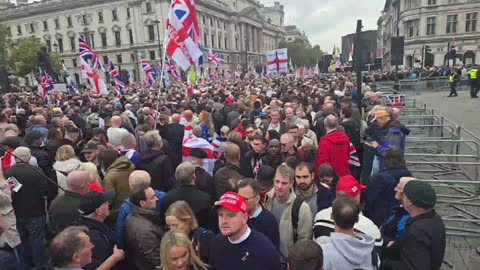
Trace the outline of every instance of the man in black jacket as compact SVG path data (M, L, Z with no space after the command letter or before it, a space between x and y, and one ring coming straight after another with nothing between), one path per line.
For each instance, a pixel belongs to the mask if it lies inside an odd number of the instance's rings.
M259 168L262 166L262 159L266 154L266 141L261 135L257 134L253 136L252 145L253 149L248 151L243 157L241 163L242 174L249 178L255 178Z
M206 228L212 228L211 219L213 201L210 195L198 189L195 185L195 166L189 162L184 162L176 168L175 176L178 186L167 193L164 198L163 207L164 208L162 212L165 213L169 206L175 202L182 200L187 202L194 212L200 226Z
M162 150L163 146L163 141L157 130L147 132L144 137L146 145L148 149L140 154L140 158L137 165L137 169L147 171L150 175L152 179L151 185L153 189L168 192L174 185L174 169L168 155Z
M28 148L30 149L32 156L36 158L38 166L41 168L45 175L51 179L56 180L56 174L53 168L53 162L50 158L48 152L42 145L44 137L40 131L36 130L33 130L28 132L25 136L25 142ZM58 191L58 187L53 183L49 181L48 183L48 200L49 204L57 195Z
M411 217L407 223L405 231L399 240L390 242L386 251L386 255L387 259L384 263L384 269L440 269L444 257L446 245L446 234L444 222L434 209L436 201L436 195L434 190L428 183L417 180L411 180L404 186L403 205L409 213Z
M91 262L82 268L86 270L107 269L119 269L119 267L113 268L124 259L125 254L122 249L117 248L115 234L104 222L109 215L109 206L115 197L115 193L112 189L104 193L90 192L84 195L81 200L78 210L81 215L79 219L75 223L75 225L87 227L89 229L88 234L90 241L93 245Z
M174 156L171 157L174 169L182 162L182 145L184 134L185 127L179 123L181 118L179 114L174 114L171 118L173 123L168 124L166 130L165 134L165 138L168 142L168 144L170 151Z
M31 157L31 150L25 147L17 147L13 153L15 157L16 164L6 171L4 178L15 177L22 186L19 191L14 194L12 204L17 220L17 227L22 243L21 248L19 248L19 258L25 270L33 266L37 269L41 269L46 265L44 243L46 235L46 198L48 193L47 178L42 174L40 169L36 168L28 163Z
M197 148L193 148L190 152L189 160L195 167L195 186L202 191L208 193L213 199L215 196L215 189L214 185L213 176L206 171L203 167L204 162L203 161L207 156L206 152L201 149Z

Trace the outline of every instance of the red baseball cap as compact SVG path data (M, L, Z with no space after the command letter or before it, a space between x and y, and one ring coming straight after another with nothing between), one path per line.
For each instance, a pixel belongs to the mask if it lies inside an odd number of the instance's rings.
M226 193L222 195L219 201L215 202L215 207L224 207L233 212L242 212L246 214L248 214L248 210L246 201L243 197L236 193L232 192L226 192Z
M366 186L360 184L353 176L349 175L341 176L337 184L336 190L337 194L339 192L344 192L349 195L353 197L357 196L362 190L366 188Z

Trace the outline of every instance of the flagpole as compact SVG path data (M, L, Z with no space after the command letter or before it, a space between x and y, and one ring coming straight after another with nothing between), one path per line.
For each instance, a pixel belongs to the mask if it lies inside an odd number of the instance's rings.
M157 122L159 118L159 101L162 89L163 81L164 71L166 56L166 46L165 39L164 38L163 51L161 62L160 80L160 84L157 97L158 98L157 102L155 120L154 128L155 130L157 126Z

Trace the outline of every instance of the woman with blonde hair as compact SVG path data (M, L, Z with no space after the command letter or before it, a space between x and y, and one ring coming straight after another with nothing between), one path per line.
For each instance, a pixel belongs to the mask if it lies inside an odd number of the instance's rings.
M78 169L80 171L87 171L90 175L89 193L94 191L97 192L102 193L105 191L104 190L100 184L101 183L101 179L99 175L97 170L98 170L96 165L94 163L90 162L84 162L86 163L82 163Z
M174 203L169 206L165 214L165 222L171 230L183 233L188 236L192 243L193 249L195 251L195 255L200 257L204 261L208 261L210 241L214 235L212 232L198 226L198 222L193 211L186 201L181 200Z
M171 230L164 235L161 242L160 253L161 264L160 269L163 270L208 270L207 266L195 253L190 240L185 234L177 231Z
M200 126L202 129L202 138L206 139L207 141L211 142L215 136L215 132L212 115L208 112L206 111L202 111L199 115L198 119L199 121Z
M64 145L59 147L56 153L55 158L56 162L53 164L53 169L55 170L57 178L57 182L60 188L58 190L58 195L64 194L64 190L67 190L67 177L69 173L79 168L82 162L76 157L75 152L72 146L68 145Z

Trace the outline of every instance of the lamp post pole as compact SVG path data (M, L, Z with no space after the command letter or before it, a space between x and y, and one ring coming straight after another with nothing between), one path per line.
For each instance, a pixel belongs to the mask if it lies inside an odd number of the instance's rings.
M160 64L164 63L163 62L162 53L162 46L160 36L160 28L159 30L160 24L161 22L157 19L152 23L156 24L157 30L158 42L159 50L159 54Z

